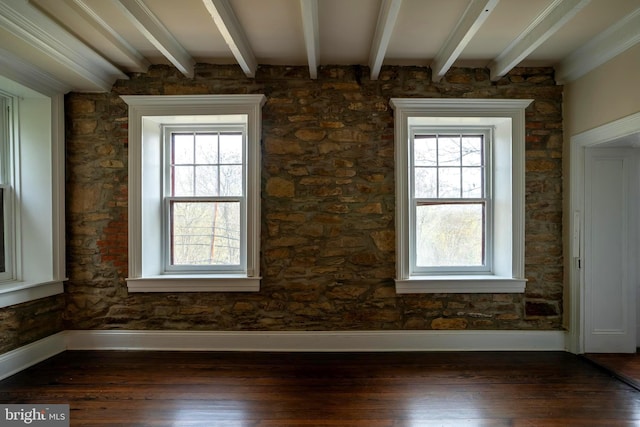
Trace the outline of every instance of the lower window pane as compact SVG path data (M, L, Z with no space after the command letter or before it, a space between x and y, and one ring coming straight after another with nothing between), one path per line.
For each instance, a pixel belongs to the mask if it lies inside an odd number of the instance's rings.
M479 203L443 204L421 205L416 207L416 266L421 267L457 267L466 266L475 267L484 265L484 204Z
M173 202L171 216L171 256L173 265L200 265L231 266L240 264L240 202Z

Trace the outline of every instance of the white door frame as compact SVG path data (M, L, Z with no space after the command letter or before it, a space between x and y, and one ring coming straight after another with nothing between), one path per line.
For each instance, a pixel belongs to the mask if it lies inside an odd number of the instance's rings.
M585 174L584 165L586 148L595 147L622 138L627 137L640 132L640 112L570 137L570 178L568 219L569 233L565 233L565 237L569 237L569 248L568 255L570 259L570 263L565 263L565 267L569 268L569 330L566 344L569 351L575 353L584 353L584 336L585 302L583 289L584 277L584 270L578 267L579 260L584 259L584 249L580 236L584 236L584 215L585 189L584 182Z

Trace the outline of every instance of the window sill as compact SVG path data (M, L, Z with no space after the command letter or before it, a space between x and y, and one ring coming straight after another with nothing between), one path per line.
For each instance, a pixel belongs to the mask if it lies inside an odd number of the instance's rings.
M438 276L417 276L409 279L395 280L397 294L426 293L522 293L525 291L526 279L486 275L473 275L465 276L457 275L445 276L442 275Z
M63 293L64 289L62 281L40 282L36 283L32 282L16 281L0 283L0 308L18 304Z
M261 277L248 277L244 275L159 275L140 278L130 278L126 279L129 292L169 292L173 293L178 292L256 292L260 290L260 283Z

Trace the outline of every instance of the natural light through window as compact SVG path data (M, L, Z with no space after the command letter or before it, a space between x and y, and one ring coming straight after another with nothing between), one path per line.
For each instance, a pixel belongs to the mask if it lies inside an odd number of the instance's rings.
M394 108L396 207L396 292L401 293L477 293L524 292L526 281L524 276L525 110L532 100L478 99L393 98L390 105Z
M412 201L415 235L415 270L436 271L460 270L460 267L474 271L484 271L489 268L487 256L487 247L490 242L487 232L490 222L491 201L489 191L489 181L490 173L486 173L488 164L485 146L489 144L490 134L488 129L483 132L459 133L423 133L419 131L414 135L412 147L413 173L413 194Z
M260 234L261 108L266 99L263 95L179 95L173 96L122 96L129 107L129 206L129 265L128 290L135 292L186 292L209 291L239 292L258 291L260 283Z
M241 262L241 239L243 219L241 206L244 202L244 132L215 130L190 131L167 129L167 134L169 166L165 184L169 191L166 198L169 233L168 240L170 260L168 269L183 266L223 266L233 269L239 269Z

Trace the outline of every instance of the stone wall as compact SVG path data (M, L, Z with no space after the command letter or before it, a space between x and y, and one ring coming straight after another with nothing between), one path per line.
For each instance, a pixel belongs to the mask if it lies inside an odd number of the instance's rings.
M64 330L63 319L65 300L62 294L12 306L0 308L0 354L10 351Z
M317 80L309 80L306 67L260 67L255 79L247 79L236 66L198 65L194 79L187 79L170 66L153 66L148 73L133 75L129 81L118 81L110 94L69 94L66 100L67 122L67 190L68 270L66 327L72 329L287 330L506 329L561 329L563 286L561 224L562 87L555 85L552 68L518 68L493 84L486 69L452 69L440 83L432 83L429 68L384 67L377 81L369 80L367 67L322 67ZM176 293L132 294L127 293L127 109L121 95L232 94L261 93L268 97L263 112L262 223L262 285L258 293ZM393 113L389 105L390 97L527 98L535 99L526 111L526 275L528 282L525 294L445 294L395 295L394 285L394 208Z

